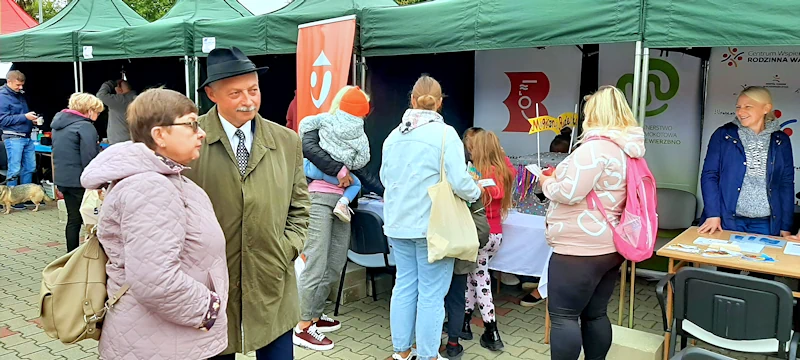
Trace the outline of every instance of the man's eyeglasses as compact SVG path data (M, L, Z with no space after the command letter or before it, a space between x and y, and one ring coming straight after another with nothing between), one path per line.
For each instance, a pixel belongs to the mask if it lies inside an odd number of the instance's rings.
M191 127L194 132L197 133L200 128L199 123L196 121L189 121L191 122L175 123L174 123L168 126L187 126Z

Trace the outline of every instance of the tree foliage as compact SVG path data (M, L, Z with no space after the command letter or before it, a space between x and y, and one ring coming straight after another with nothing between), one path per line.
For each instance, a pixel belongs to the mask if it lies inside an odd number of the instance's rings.
M175 4L176 0L122 0L125 3L146 19L151 22L160 18L168 12L171 7ZM44 21L48 20L57 14L62 8L68 4L70 0L16 0L17 4L21 6L25 11L33 17L38 20L38 11L39 1L43 1L43 11ZM98 0L101 1L109 1L107 0Z
M160 19L170 10L177 0L122 0L125 3L150 22ZM70 0L15 0L25 11L33 17L38 20L38 11L39 1L43 1L43 11L44 21L48 20L57 14ZM400 5L409 5L424 2L429 0L394 0Z
M159 19L165 15L173 6L176 2L176 0L123 0L125 3L147 20L151 22Z
M46 21L53 17L66 5L66 1L52 0L43 0L42 5L43 21ZM38 21L39 19L39 0L16 0L16 3L31 16Z

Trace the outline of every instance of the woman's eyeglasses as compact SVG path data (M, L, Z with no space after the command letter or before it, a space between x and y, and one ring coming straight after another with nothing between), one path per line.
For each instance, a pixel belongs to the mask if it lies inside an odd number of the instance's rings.
M168 126L187 126L191 127L194 132L197 133L200 128L199 125L200 124L196 121L189 121L191 122L175 123L174 123Z

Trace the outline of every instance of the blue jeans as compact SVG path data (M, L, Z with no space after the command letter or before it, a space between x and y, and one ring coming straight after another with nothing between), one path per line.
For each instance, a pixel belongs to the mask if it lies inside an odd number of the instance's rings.
M33 175L36 169L36 162L34 142L29 138L13 137L15 138L8 138L3 141L6 149L8 161L8 168L7 177L9 180L7 186L13 186L31 183Z
M322 180L331 184L335 185L339 184L338 178L324 173L315 166L312 162L307 159L304 159L304 170L306 177L316 180ZM351 173L352 183L345 190L343 196L347 198L351 203L361 190L362 186L360 181L356 176Z
M411 348L416 336L417 353L420 360L437 359L444 318L444 299L449 289L453 274L454 259L448 258L428 264L428 251L426 238L410 239L400 239L388 238L393 249L397 272L396 282L392 293L390 309L390 323L393 347L395 352L404 352ZM462 319L451 319L451 321L459 321Z
M768 218L746 218L738 216L734 218L736 229L728 229L734 231L750 233L764 235L769 235L776 236L780 234L771 234L770 219Z

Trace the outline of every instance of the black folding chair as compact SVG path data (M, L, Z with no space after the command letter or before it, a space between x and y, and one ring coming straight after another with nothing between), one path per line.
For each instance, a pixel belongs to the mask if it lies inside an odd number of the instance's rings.
M656 289L658 302L661 306L665 332L671 332L670 358L677 352L676 337L681 336L681 349L686 347L689 338L696 339L720 348L747 353L776 354L781 358L795 359L800 333L792 333L792 314L794 303L791 289L783 283L746 276L726 273L699 268L686 267L679 270L677 274L664 277L658 284ZM666 322L666 286L671 280L674 291L674 319L671 325Z
M391 251L388 240L383 231L383 221L381 217L373 212L365 210L355 209L351 221L351 243L348 252L348 260L365 268L370 278L372 289L373 300L377 301L377 294L375 282L375 272L387 272L392 275L393 283L396 269L393 260L390 256ZM346 261L341 277L335 308L334 315L338 316L347 268Z

